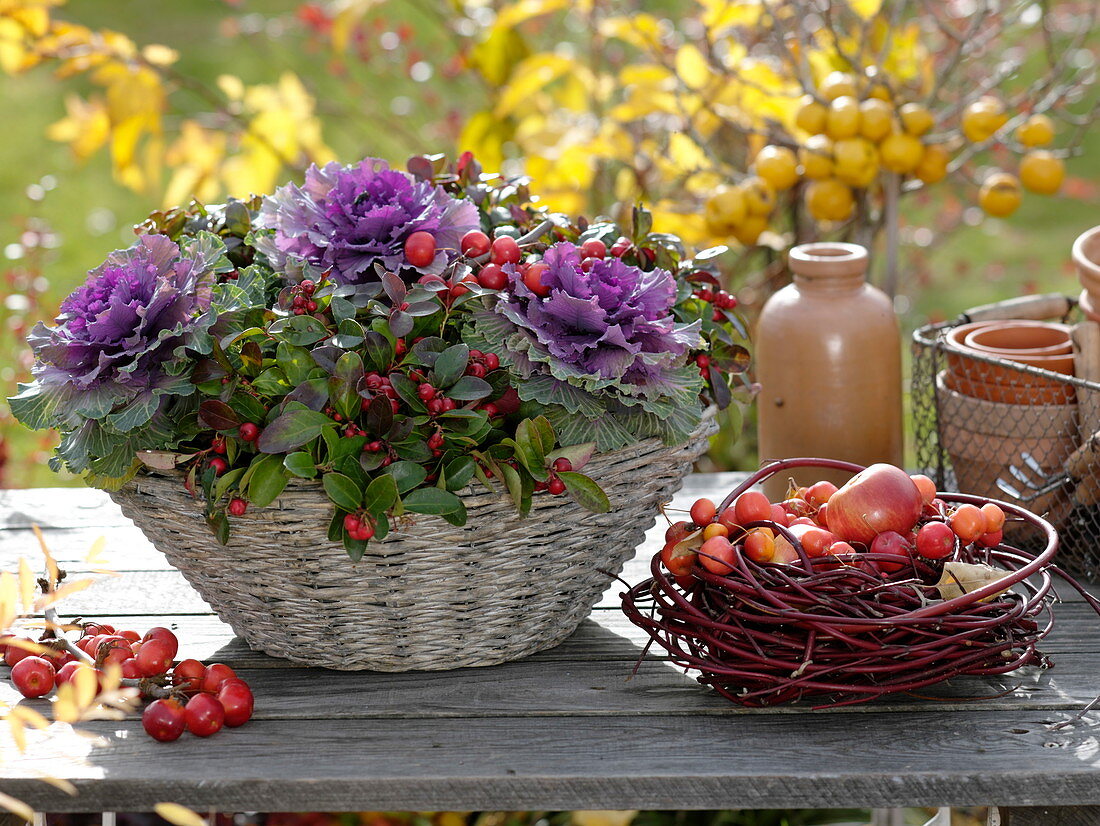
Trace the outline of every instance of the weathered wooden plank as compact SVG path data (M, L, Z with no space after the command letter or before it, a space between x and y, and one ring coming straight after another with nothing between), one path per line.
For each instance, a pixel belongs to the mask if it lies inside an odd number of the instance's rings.
M1100 823L1100 807L1086 807L1050 806L1044 807L1000 808L996 813L992 813L989 821L992 826L1095 826Z
M148 810L157 802L170 800L202 810L457 810L759 808L973 805L1094 805L1100 802L1100 785L1096 781L1097 744L1090 727L1051 732L1042 720L1021 720L1013 713L982 712L967 715L881 714L864 716L855 730L850 715L739 715L730 717L546 718L534 725L527 718L480 718L451 720L257 721L205 741L188 736L167 746L141 735L136 722L87 724L105 739L94 743L61 733L45 746L35 742L20 760L6 762L0 789L44 811ZM34 777L41 771L73 781L80 795L70 799Z
M96 527L126 525L131 524L103 491L89 488L35 488L22 490L0 490L0 526L7 528L28 528L35 524L41 528Z

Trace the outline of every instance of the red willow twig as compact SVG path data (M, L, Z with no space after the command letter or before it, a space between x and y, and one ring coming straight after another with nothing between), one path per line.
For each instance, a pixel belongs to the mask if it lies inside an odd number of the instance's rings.
M754 563L737 550L731 572L721 576L696 565L691 585L678 586L655 554L651 562L651 577L622 593L623 611L681 666L699 672L698 680L737 704L755 707L815 698L821 707L859 703L896 692L911 692L959 675L995 676L1027 665L1050 667L1037 645L1053 630L1052 575L1067 581L1100 615L1100 602L1052 562L1058 543L1057 533L1045 520L1009 503L997 502L1007 513L1037 529L1046 542L1041 553L1031 554L1004 544L992 549L964 548L958 561L993 564L1007 572L1007 577L951 599L942 599L935 586L943 565L915 558L907 569L884 575L827 556L810 560L793 534L772 522L753 523L779 532L797 549L799 561L784 565ZM721 513L743 491L769 477L795 467L818 466L858 472L863 467L833 460L791 459L766 465L729 494L717 510ZM961 494L941 494L947 502L981 504L988 500ZM895 556L860 553L860 562L897 561Z

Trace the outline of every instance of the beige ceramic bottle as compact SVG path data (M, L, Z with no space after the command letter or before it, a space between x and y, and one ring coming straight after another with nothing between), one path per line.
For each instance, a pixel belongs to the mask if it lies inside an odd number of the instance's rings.
M788 256L793 282L772 295L762 308L755 335L757 378L762 388L758 400L759 460L813 456L840 459L867 465L877 462L902 463L902 404L900 331L891 301L886 294L866 282L867 251L857 244L817 243L793 247ZM825 477L840 485L849 475L812 468L770 480L765 489L774 502L782 496L791 475L800 486Z

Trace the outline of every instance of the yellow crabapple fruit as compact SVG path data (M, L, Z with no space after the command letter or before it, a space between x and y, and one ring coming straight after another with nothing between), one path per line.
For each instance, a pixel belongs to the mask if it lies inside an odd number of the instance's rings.
M1034 114L1018 127L1015 134L1018 141L1025 146L1032 147L1046 146L1054 140L1054 122L1046 114Z
M834 169L833 157L834 145L832 140L823 133L810 136L799 149L798 156L805 177L812 179L819 179L832 177Z
M767 216L755 215L750 214L739 226L734 229L733 235L743 246L751 246L755 244L768 225Z
M925 146L920 162L914 171L915 176L927 184L934 184L946 177L950 160L950 156L945 147L939 144L931 144Z
M807 208L812 217L820 221L842 221L848 218L853 211L855 202L853 194L850 188L839 180L831 178L822 180L814 180L807 187L805 193L805 200Z
M762 178L776 190L785 190L794 185L799 179L797 168L797 158L794 152L789 148L775 145L769 145L762 148L754 160L754 166L757 175Z
M816 100L811 95L806 95L802 99L795 115L795 125L811 135L825 132L828 109L824 104Z
M993 136L1007 121L1003 103L997 98L990 96L984 96L966 106L961 117L961 128L967 139L974 143L981 143Z
M882 167L899 174L906 174L912 172L918 167L924 151L923 145L917 137L903 132L890 134L879 146Z
M1063 160L1047 150L1037 149L1029 152L1021 159L1019 167L1019 178L1024 187L1031 191L1039 194L1050 195L1057 193L1061 186L1065 176L1065 168Z
M835 141L833 154L835 177L845 184L857 187L868 187L875 179L879 170L879 153L870 141L859 137L853 137Z
M1022 200L1020 181L1012 174L1005 172L997 172L989 175L983 183L979 193L979 205L984 212L995 217L1006 217L1016 211Z
M853 137L859 134L860 122L860 114L859 101L854 97L845 95L837 98L831 102L827 117L826 128L826 134L834 140Z
M747 208L744 194L740 187L722 187L706 202L704 216L709 229L714 232L728 234L746 218Z
M889 135L893 128L894 109L884 100L877 98L870 98L860 103L860 120L859 135L873 142L877 142Z
M907 133L918 137L928 132L934 124L934 119L931 113L924 105L910 102L901 106L898 111L903 130Z
M851 74L839 71L833 71L822 80L818 87L818 92L826 101L832 101L841 96L849 96L854 97L858 94L856 80Z
M759 176L750 176L740 183L740 187L744 193L747 210L750 215L766 216L772 212L776 202L776 194L774 188L763 178Z

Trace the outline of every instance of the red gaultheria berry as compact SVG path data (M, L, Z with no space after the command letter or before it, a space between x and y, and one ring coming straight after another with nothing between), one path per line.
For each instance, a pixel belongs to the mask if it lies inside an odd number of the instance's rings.
M490 238L484 233L478 230L471 230L464 235L460 242L460 249L463 255L470 257L479 257L490 251Z
M425 382L418 385L417 392L418 396L421 400L428 401L436 397L436 388L429 383Z
M303 296L295 296L292 300L291 306L293 310L305 309L307 301L307 298Z
M25 697L32 698L44 696L54 688L56 672L52 664L43 657L35 656L29 656L22 659L13 666L11 672L11 679L17 690Z
M349 535L353 539L364 541L368 541L374 536L375 530L374 525L369 521L363 521L355 532L349 531Z
M441 406L442 412L449 412L455 410L458 404L453 399L449 398L441 398L442 405Z
M352 513L347 513L343 519L343 525L345 529L349 534L353 534L358 531L361 525L361 521L360 517Z
M551 292L551 288L543 282L543 277L549 268L547 264L541 262L537 262L530 265L523 276L524 284L536 295L540 297L548 296Z
M240 425L238 429L238 434L241 439L246 442L252 442L256 440L260 434L260 429L255 423L247 422Z
M492 371L498 369L500 365L499 357L494 353L486 353L484 356L484 363L487 370Z
M220 476L229 468L225 460L216 456L209 460L209 466L213 469L216 476Z
M438 415L444 411L444 407L443 400L437 398L435 399L431 399L427 404L428 412L433 415Z
M233 498L229 503L227 509L230 515L237 516L243 516L247 510L247 502L240 498Z
M492 263L485 265L478 273L476 282L486 289L495 290L500 290L506 288L508 281L508 277L498 264Z
M219 663L214 663L207 666L200 690L213 693L217 691L223 681L237 677L236 673L229 666Z
M565 492L566 488L565 483L559 478L555 477L548 482L547 487L548 492L553 495L559 495Z
M581 255L588 258L603 259L606 255L608 250L606 244L602 241L598 239L589 239L581 244Z
M185 715L184 708L177 701L170 699L158 699L151 703L145 709L142 715L142 724L144 729L153 739L163 742L173 741L179 738L185 729Z
M624 237L619 237L610 249L610 253L615 257L620 257L626 253L630 248L632 246L630 240Z
M202 684L205 676L206 668L202 663L194 659L185 659L178 663L172 671L172 683L187 694L193 694L201 690Z
M148 642L152 640L160 640L168 644L172 658L178 651L178 639L175 633L169 629L164 627L157 626L149 629L142 638L143 642Z
M309 279L306 279L301 281L299 285L303 293L307 296L311 296L314 292L316 287L315 282Z
M698 367L702 369L705 369L709 367L711 362L709 356L705 354L700 354L695 357L695 362Z
M496 405L492 402L483 405L482 409L490 419L495 418L499 413Z
M166 673L172 666L173 657L175 653L168 641L161 639L152 639L143 644L140 650L135 657L136 664L142 675L151 677Z
M249 720L252 715L254 707L254 697L247 683L239 679L233 679L223 682L218 692L218 698L224 709L226 726L233 727L240 726Z
M434 449L442 447L444 443L444 438L441 432L437 432L430 436L427 443L429 447Z
M405 342L404 338L397 338L395 345L395 353L397 357L403 356L407 351L407 346Z
M308 313L312 313L316 312L318 308L318 304L314 301L311 300L306 302L305 309Z
M574 470L572 463L568 458L562 457L555 460L554 461L552 466L554 471L559 472L566 472Z
M222 729L225 719L225 711L220 701L214 695L203 692L196 695L189 700L184 710L184 716L187 729L196 736L203 737L211 736Z
M506 236L502 236L493 240L491 246L491 254L490 259L493 264L502 265L506 263L518 263L522 256L522 251L516 239Z
M224 454L226 451L226 444L224 436L217 436L212 439L211 448L212 452L219 454Z
M434 237L428 231L418 231L411 234L406 240L404 250L406 258L412 266L420 268L430 266L435 257L436 251L436 243Z
M486 365L474 363L468 366L466 373L471 376L478 378L483 378L487 373Z

